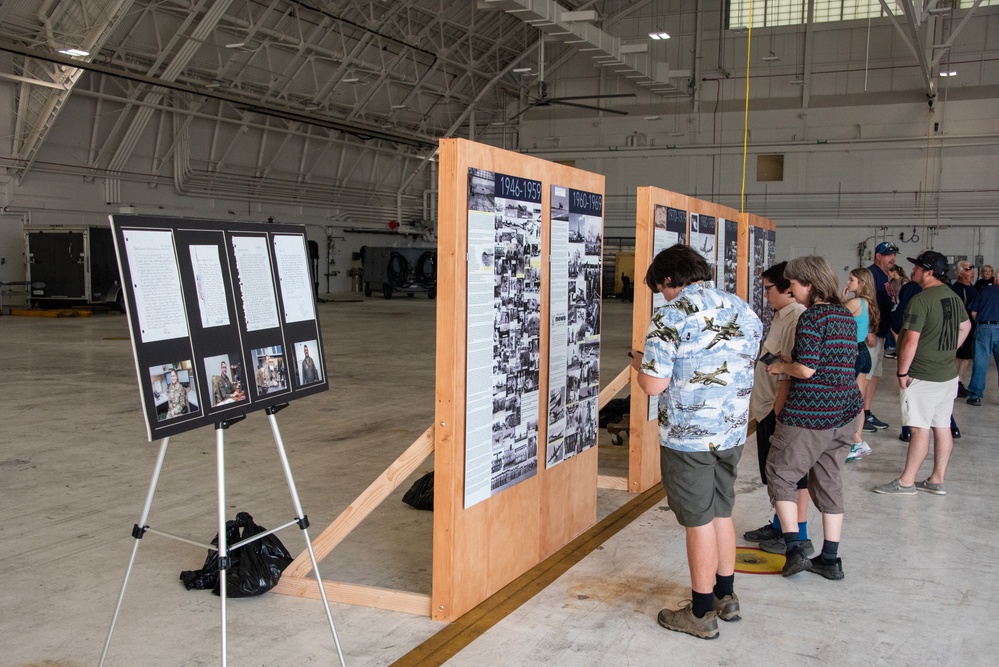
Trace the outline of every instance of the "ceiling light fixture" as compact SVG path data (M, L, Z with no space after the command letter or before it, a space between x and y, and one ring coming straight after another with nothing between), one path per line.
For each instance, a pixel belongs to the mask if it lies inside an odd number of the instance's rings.
M225 48L230 49L234 49L241 48L247 45L246 44L246 43L241 41L241 42L230 43L225 45Z
M650 32L649 37L654 40L665 40L670 38L669 34L663 31L657 32Z
M360 82L360 78L352 73L348 73L348 75L342 79L342 83L356 83Z
M214 80L205 84L205 88L213 89L218 88L222 86L222 82L218 80Z
M59 50L59 54L60 53L74 57L85 57L91 54L87 51L83 50L74 48L67 49Z
M392 110L393 109L398 109L396 110L403 109L407 109L409 105L403 104L395 104L391 105Z
M957 76L957 72L955 71L950 71L948 72L941 72L940 71L939 76L944 77L952 77Z
M660 120L661 117L657 115L653 115L649 116L645 116L644 119L648 121L655 121Z
M531 67L519 67L513 69L512 72L521 74L523 73L527 73L531 72Z

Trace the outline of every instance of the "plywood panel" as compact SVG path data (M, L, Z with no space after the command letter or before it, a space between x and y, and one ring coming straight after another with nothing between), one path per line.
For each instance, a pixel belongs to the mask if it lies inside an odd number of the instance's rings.
M464 509L467 286L468 169L477 168L542 181L542 322L547 321L548 268L547 245L550 187L552 183L603 195L604 177L545 161L462 140L442 140L439 155L437 374L435 426L435 506L432 610L435 620L454 620L582 532L596 521L596 447L547 470L544 465L548 354L547 327L543 326L540 344L542 377L538 443L539 461L537 475L470 507Z

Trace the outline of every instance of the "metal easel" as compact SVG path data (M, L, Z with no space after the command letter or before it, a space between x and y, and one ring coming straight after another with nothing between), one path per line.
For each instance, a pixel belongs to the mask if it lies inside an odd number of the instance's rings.
M345 667L345 663L329 605L308 531L309 521L302 508L275 415L289 404L285 403L265 408L296 514L294 519L274 529L265 531L232 545L226 544L226 521L224 447L224 432L232 425L246 418L242 415L216 423L218 502L218 550L221 621L221 666L227 667L227 598L226 571L229 566L229 553L233 550L290 526L299 525L306 542L319 590L336 648L341 667ZM132 535L135 540L100 661L102 667L105 661L140 542L147 532L212 550L216 547L151 528L147 523L153 498L165 457L169 437L162 440L148 491L139 521L133 526Z

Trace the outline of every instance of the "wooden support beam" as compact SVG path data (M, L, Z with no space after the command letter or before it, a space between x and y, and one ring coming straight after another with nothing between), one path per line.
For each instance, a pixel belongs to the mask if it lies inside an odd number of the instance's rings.
M317 561L321 561L328 553L344 539L393 491L418 468L434 450L434 428L432 424L405 452L401 455L324 530L312 543ZM286 578L302 578L312 570L311 560L307 550L301 553L286 569L282 577L282 582Z
M628 491L629 489L628 479L624 477L602 475L598 475L597 482L598 488L604 489L621 490Z
M600 391L598 397L598 409L603 407L626 387L630 385L631 371L631 366L629 365L616 376L615 379Z
M431 595L394 590L362 585L328 581L324 580L323 584L328 601L402 612L429 617L431 613ZM286 573L271 591L282 594L305 598L320 599L317 581L313 578L288 577Z

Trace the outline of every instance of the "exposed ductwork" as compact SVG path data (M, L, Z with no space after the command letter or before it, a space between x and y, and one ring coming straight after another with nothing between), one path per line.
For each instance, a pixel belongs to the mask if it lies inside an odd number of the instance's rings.
M591 51L597 67L609 67L625 78L656 93L676 92L677 88L671 79L690 78L690 70L671 70L667 62L654 61L650 58L647 44L623 45L620 39L608 34L586 21L594 17L596 12L572 12L564 9L552 0L481 0L482 7L494 7L508 13L533 26L547 35L581 51Z

